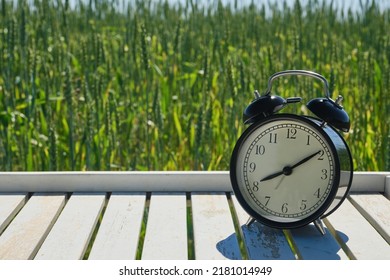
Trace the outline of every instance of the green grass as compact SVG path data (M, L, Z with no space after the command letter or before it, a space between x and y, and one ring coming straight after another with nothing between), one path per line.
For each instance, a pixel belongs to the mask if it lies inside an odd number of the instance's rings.
M0 170L228 170L231 152L237 139L245 128L242 122L242 111L252 99L254 89L264 90L269 76L275 72L288 69L306 69L322 73L330 82L333 99L340 93L344 96L343 105L350 115L352 124L351 131L344 136L351 148L356 170L390 170L390 10L380 10L375 4L362 5L357 12L342 12L329 5L312 1L304 8L297 1L293 7L251 6L240 9L219 4L202 7L189 0L183 5L169 6L165 1L135 1L123 11L116 10L114 0L95 0L79 2L74 10L64 1L35 0L31 6L24 1L17 2L1 0L0 8ZM312 98L322 96L322 85L307 78L279 80L274 87L275 93L285 97L302 95L305 103ZM296 105L286 111L306 114L305 106Z

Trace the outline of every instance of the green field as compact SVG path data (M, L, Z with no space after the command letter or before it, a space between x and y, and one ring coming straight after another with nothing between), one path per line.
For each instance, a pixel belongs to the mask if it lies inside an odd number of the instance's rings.
M242 123L242 113L246 105L251 102L254 90L264 91L270 74L287 69L306 69L320 73L328 79L334 100L341 93L344 97L343 105L351 117L351 130L345 137L351 149L356 170L374 171L390 169L390 11L365 1L353 11L343 12L321 1L310 1L306 7L297 2L291 7L252 5L243 8L215 3L211 5L201 6L190 0L181 5L170 6L164 1L137 1L119 10L113 0L93 0L80 2L72 9L66 1L13 1L1 0L0 7L0 171L83 170L227 170L233 146L245 127ZM307 78L285 78L274 84L274 93L284 97L303 96L303 102L283 111L309 115L304 105L311 98L323 96L322 84Z

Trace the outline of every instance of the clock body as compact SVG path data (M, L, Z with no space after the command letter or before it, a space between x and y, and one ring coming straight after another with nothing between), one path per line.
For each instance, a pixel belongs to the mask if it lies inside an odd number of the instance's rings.
M290 114L275 114L254 123L246 129L237 142L231 158L230 169L230 177L234 193L237 199L246 212L255 219L264 224L272 227L289 229L303 226L320 218L327 216L338 208L346 197L352 182L353 171L351 154L346 143L339 133L331 126L326 124L321 120L306 116L301 116Z

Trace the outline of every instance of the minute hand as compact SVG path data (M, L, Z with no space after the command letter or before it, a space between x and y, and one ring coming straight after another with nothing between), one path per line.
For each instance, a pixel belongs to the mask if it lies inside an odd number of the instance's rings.
M318 151L306 157L292 166L291 165L291 169L293 169L306 162L321 152L321 151L322 150Z
M285 176L291 175L293 169L302 164L308 161L312 158L314 157L322 151L320 150L306 157L295 164L291 166L285 166L282 170L267 176L260 180L260 182L270 180L284 174Z

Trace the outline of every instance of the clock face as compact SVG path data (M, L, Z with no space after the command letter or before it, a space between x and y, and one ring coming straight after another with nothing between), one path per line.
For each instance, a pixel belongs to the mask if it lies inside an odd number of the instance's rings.
M333 200L337 187L334 187L339 178L339 165L334 147L329 138L316 123L305 118L292 115L281 115L273 116L265 121L255 124L248 128L239 140L232 157L231 174L234 192L241 204L253 217L262 221L269 225L279 227L297 227L308 223L320 217Z

